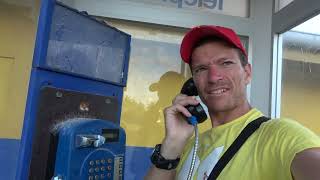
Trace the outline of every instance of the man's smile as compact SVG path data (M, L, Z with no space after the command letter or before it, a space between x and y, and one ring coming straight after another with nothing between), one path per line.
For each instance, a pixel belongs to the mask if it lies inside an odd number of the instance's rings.
M229 88L214 88L216 89L211 89L205 92L209 95L212 96L221 96L225 94L225 93L229 91Z

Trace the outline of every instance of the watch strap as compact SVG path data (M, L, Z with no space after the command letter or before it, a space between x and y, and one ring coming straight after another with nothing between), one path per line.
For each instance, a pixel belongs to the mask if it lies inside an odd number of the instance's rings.
M162 156L160 152L161 146L161 144L157 144L154 149L153 153L150 158L152 163L158 168L160 169L171 170L176 168L179 163L180 159L179 157L176 159L166 159Z

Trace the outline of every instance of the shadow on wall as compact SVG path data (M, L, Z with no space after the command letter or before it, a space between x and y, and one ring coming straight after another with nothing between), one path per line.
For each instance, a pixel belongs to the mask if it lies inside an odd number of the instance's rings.
M176 72L170 71L163 74L157 82L153 83L149 86L149 92L156 93L158 97L157 100L147 106L137 101L136 99L129 96L125 96L123 104L122 119L121 125L125 128L127 136L127 142L131 142L131 146L133 141L134 145L142 146L146 146L153 147L155 144L160 142L164 136L164 128L163 109L171 105L173 99L180 91L180 89L185 79L182 75Z
M164 73L157 82L153 83L149 86L149 91L157 93L158 99L155 103L151 104L146 108L133 99L125 97L125 105L126 110L122 116L125 116L128 121L123 124L125 126L127 137L133 139L138 144L156 144L161 142L161 140L164 136L164 128L163 109L168 106L172 103L172 99L179 93L182 85L185 80L184 76L181 74L173 71L169 71ZM141 180L145 175L147 171L151 165L150 157L153 151L153 147L147 147L127 146L126 150L125 179L128 180Z

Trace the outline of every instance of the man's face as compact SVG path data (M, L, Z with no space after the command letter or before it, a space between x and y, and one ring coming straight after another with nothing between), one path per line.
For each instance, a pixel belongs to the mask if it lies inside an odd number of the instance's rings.
M248 63L244 68L241 64L237 50L219 42L209 42L194 49L192 56L192 62L191 66L192 68L193 78L198 90L198 92L203 102L208 106L209 112L223 112L233 110L240 107L246 103L246 85L251 81L251 67Z

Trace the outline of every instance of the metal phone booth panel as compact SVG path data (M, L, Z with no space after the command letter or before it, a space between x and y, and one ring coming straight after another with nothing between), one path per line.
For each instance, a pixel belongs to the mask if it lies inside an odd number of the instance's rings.
M114 179L123 179L125 147L125 132L120 126L120 118L123 92L127 79L131 36L93 18L84 12L80 12L54 0L43 0L41 6L37 34L26 107L17 169L16 180L73 179L95 179L99 178Z

